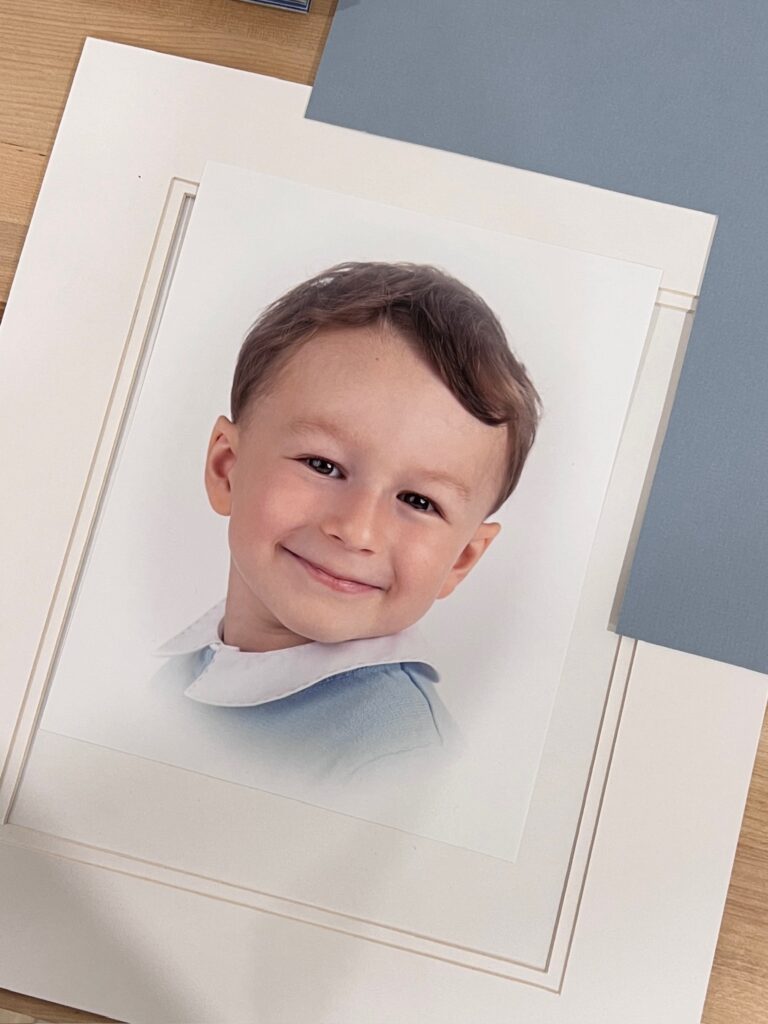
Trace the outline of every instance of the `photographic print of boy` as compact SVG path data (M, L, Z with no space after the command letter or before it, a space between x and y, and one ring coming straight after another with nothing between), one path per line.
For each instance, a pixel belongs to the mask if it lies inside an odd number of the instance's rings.
M541 405L537 391L510 349L499 320L477 293L435 267L413 263L341 263L290 290L265 310L248 333L239 353L231 393L231 419L219 415L212 431L205 466L205 485L211 508L229 519L229 572L226 598L156 652L173 657L187 696L202 703L248 710L259 750L316 779L364 777L366 768L415 751L445 753L457 733L433 686L440 676L415 626L436 600L447 597L475 566L502 527L488 520L513 492L534 441Z

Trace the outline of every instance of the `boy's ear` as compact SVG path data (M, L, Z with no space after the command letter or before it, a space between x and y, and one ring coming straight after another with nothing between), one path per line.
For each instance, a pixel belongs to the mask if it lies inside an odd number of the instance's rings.
M206 458L204 478L206 491L212 508L220 515L229 516L231 511L231 472L236 460L238 437L238 427L223 415L218 417L211 434Z
M452 567L437 596L438 600L448 596L477 563L482 555L501 529L501 523L482 523L478 528L473 537L464 548Z

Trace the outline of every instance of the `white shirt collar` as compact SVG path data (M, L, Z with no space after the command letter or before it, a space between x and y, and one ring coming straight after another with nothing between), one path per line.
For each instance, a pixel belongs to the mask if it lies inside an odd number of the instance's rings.
M223 642L220 636L226 602L222 600L189 626L154 651L159 656L184 655L210 648L212 655L198 676L184 691L186 696L203 703L224 706L253 706L286 697L338 673L368 666L408 662L418 664L431 681L437 682L440 676L434 664L434 656L420 630L414 626L395 634L333 643L313 641L289 648L265 652L244 652Z

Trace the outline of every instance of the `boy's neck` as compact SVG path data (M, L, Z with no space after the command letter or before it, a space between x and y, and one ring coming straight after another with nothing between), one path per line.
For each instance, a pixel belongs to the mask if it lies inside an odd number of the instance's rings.
M265 652L290 648L312 642L292 632L274 619L260 601L246 588L234 567L230 566L228 585L221 639L225 644L239 648L242 652Z

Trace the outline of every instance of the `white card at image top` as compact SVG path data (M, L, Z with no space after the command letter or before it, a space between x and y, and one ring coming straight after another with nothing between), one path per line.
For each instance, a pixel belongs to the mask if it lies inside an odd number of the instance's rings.
M591 548L639 367L661 276L657 269L474 227L239 168L209 162L200 186L167 303L111 481L41 723L41 729L295 798L511 862L516 856ZM430 774L406 774L394 789L313 791L278 782L253 754L247 727L179 693L161 693L155 649L225 597L229 562L227 520L212 511L202 482L210 431L219 414L229 415L229 393L237 355L247 330L264 308L296 284L338 263L350 261L402 261L435 265L476 291L498 316L514 355L523 363L542 400L543 412L535 442L516 490L491 520L502 528L484 556L450 596L433 604L417 625L435 653L441 677L435 688L461 736L462 754Z

